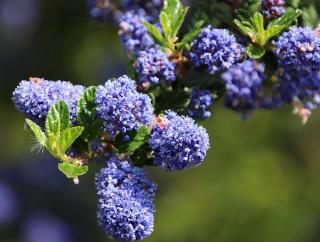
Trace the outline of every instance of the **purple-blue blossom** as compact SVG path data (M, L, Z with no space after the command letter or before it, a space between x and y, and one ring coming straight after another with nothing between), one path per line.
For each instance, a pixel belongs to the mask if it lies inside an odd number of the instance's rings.
M136 12L142 11L146 12L146 14L154 19L158 18L161 9L163 4L162 0L122 0L118 1L112 0L87 0L88 4L88 8L89 14L91 18L107 22L118 22L121 17L127 12L131 11Z
M211 112L210 109L214 103L214 98L210 91L205 89L206 90L204 90L193 88L190 103L187 110L187 113L190 117L195 118L207 119L211 116Z
M100 170L96 175L95 181L98 197L98 210L97 214L99 224L108 236L117 241L131 241L140 240L150 236L153 231L154 223L154 215L155 209L153 203L155 197L156 185L147 179L142 169L133 166L127 161L123 161L113 157L108 162L107 167Z
M148 125L152 123L154 110L149 96L145 94L139 93L136 89L136 82L127 76L123 76L114 80L109 80L103 85L97 86L96 96L97 114L104 121L106 129L113 138L118 132L125 133L130 131L139 129L143 125Z
M283 68L285 72L296 72L320 71L320 37L315 31L308 27L291 27L289 31L282 34L276 42L274 42L275 48L275 53L278 59L279 66Z
M87 0L89 14L91 18L99 20L108 22L109 21L117 21L117 19L121 16L121 12L118 8L117 4L113 1L109 0Z
M142 9L146 12L146 13L149 17L150 16L155 19L158 19L160 12L163 6L163 0L121 0L124 11L125 12L129 10L141 11L139 10Z
M283 0L261 0L261 2L260 9L264 17L268 20L272 20L281 16L285 13L285 1Z
M280 94L283 101L288 103L292 103L295 99L299 99L303 104L306 109L312 110L316 108L316 107L320 105L320 72L311 72L309 73L286 73L281 77L280 81L277 85L277 90Z
M120 40L124 46L124 47L128 53L134 56L137 56L138 52L149 48L155 45L154 41L152 39L143 23L146 17L143 11L138 12L140 13L129 12L125 13L120 19L119 24L120 28L119 33Z
M230 69L221 75L222 79L224 82L226 90L226 98L225 105L230 108L236 111L243 112L245 116L249 111L259 108L264 97L262 90L262 83L266 78L264 71L265 71L265 65L253 60L247 60L243 62L235 65Z
M150 48L139 52L136 60L134 64L135 69L138 76L139 80L138 80L140 84L147 84L149 83L154 84L158 84L162 80L166 82L172 82L176 80L175 73L175 64L169 60L166 54L159 48L155 47L156 48Z
M192 118L177 115L175 112L167 111L165 116L160 118L161 122L155 124L151 131L151 135L148 142L153 152L155 165L170 171L179 170L197 166L202 163L206 155L206 153L209 148L209 137L206 131L202 126L198 126Z
M242 58L242 54L244 49L237 41L235 37L226 29L217 29L210 26L208 26L202 30L197 38L192 42L189 57L192 63L197 67L204 67L208 73L213 74L224 69L228 69Z
M52 105L56 102L60 100L65 101L69 108L71 117L71 120L74 120L76 115L76 107L79 99L83 93L86 88L80 85L73 85L69 82L61 81L48 81L43 79L37 78L30 78L30 81L21 81L14 91L13 94L13 101L17 110L26 114L26 116L41 125L44 121L47 113Z

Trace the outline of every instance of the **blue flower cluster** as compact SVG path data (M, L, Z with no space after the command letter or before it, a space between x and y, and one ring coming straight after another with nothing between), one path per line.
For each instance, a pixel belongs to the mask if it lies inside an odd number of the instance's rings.
M285 13L285 1L283 0L262 0L261 2L260 9L262 13L267 20L272 20L281 16Z
M114 138L117 132L125 133L137 129L143 125L149 125L153 120L153 107L150 99L148 95L137 92L135 81L126 76L123 76L115 80L109 80L103 85L97 86L96 97L97 113L100 118L105 121L105 128Z
M200 90L195 88L192 90L192 94L189 106L188 107L187 114L191 117L195 118L208 119L211 115L210 109L211 107L214 103L214 98L210 91L208 90Z
M221 75L222 78L225 84L226 92L226 106L232 109L237 111L246 113L259 107L261 103L263 97L262 88L262 83L266 78L265 73L264 75L265 68L264 64L261 64L256 61L247 60L242 63L237 64L227 71Z
M144 12L140 11L139 13L129 12L123 15L120 19L120 25L119 23L120 28L119 32L120 40L128 53L134 56L137 56L138 52L142 50L147 49L155 45L154 41L152 39L143 23L146 17Z
M206 130L202 127L197 125L194 120L188 117L179 116L174 112L168 111L165 116L161 118L163 122L158 123L153 127L149 141L150 146L153 152L155 165L170 171L179 170L197 166L204 160L206 153L209 148L209 138Z
M140 240L150 236L153 230L154 216L155 209L154 208L153 201L155 196L156 186L155 184L147 180L142 169L133 166L127 161L121 161L114 157L108 161L107 167L100 170L96 175L96 179L95 180L97 192L99 198L98 203L98 220L100 225L110 237L118 241L129 241Z
M109 21L118 22L124 13L131 11L138 12L142 10L146 12L148 16L154 18L158 17L163 4L163 0L154 0L150 1L144 0L122 0L118 1L112 0L88 0L88 4L89 14L93 19L109 22Z
M280 67L284 68L284 72L289 72L293 71L295 73L299 72L320 71L320 37L315 31L308 27L303 28L301 27L291 27L289 31L282 34L276 42L274 43L275 47L275 53L278 58Z
M147 15L153 18L158 18L159 15L163 5L163 0L121 0L123 8L124 9L126 9L126 11L131 10L140 11L142 8L147 14Z
M89 14L91 18L107 22L112 21L116 22L117 20L121 15L121 11L119 10L116 2L111 0L87 0L88 4L88 6Z
M144 84L148 83L157 84L162 80L169 82L175 81L176 77L175 76L175 67L174 63L169 61L167 55L158 48L151 48L143 51L140 51L134 65L137 75L138 73L139 80L138 80L140 84Z
M219 71L230 68L230 67L241 59L244 48L239 44L234 36L230 34L229 30L223 29L216 29L211 26L208 26L202 30L197 38L192 42L189 57L192 63L197 67L205 67L207 72L211 74L214 74Z
M280 81L276 86L279 93L283 101L291 103L296 99L300 100L306 109L313 110L320 104L320 100L319 96L320 92L320 37L315 31L308 27L304 28L300 27L291 27L289 31L284 33L279 37L278 41L274 43L276 48L275 53L279 59L279 66L283 68L283 75L280 76Z
M277 85L277 91L281 94L281 99L285 102L292 103L295 99L299 99L303 103L305 108L310 110L314 110L318 106L320 105L320 72L312 72L310 73L297 74L295 73L285 73L282 77L280 81Z
M37 78L30 78L30 81L21 81L19 85L16 88L13 93L13 101L18 111L25 113L28 117L39 124L43 124L47 113L52 105L57 101L62 100L66 102L70 110L71 120L75 120L76 109L77 103L84 91L85 87L78 85L73 85L69 82L61 81L48 81L43 79Z

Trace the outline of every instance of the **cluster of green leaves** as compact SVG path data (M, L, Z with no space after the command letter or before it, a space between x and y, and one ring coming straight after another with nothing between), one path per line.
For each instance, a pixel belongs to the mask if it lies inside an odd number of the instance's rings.
M61 100L52 105L46 117L45 128L45 133L39 125L28 119L25 120L33 132L39 144L47 149L50 154L61 161L58 166L59 170L69 178L75 179L79 176L86 174L88 170L88 166L83 164L88 159L90 155L84 158L71 157L66 154L67 151L75 142L80 140L89 146L90 142L98 136L102 122L97 116L95 102L94 104L96 87L88 87L78 102L77 111L77 121L80 126L70 127L70 113L67 104Z
M255 12L252 16L248 16L248 14L240 11L238 18L234 20L234 22L243 34L249 36L251 42L247 47L246 51L249 57L255 59L259 59L265 54L266 46L270 40L278 35L292 24L302 13L302 11L298 9L294 10L290 9L285 12L285 14L265 25L264 16L259 12Z
M204 23L205 22L201 20L195 23L194 27L179 41L178 34L181 28L187 13L190 7L183 7L182 3L178 0L164 0L164 6L159 17L161 26L163 33L155 26L145 21L144 24L150 34L157 43L164 48L173 51L171 52L179 51L189 48L190 44L193 40L199 33Z
M88 170L88 166L82 164L82 161L76 158L71 157L66 154L67 150L70 148L77 138L79 138L83 131L85 127L79 126L70 127L70 116L69 109L67 105L64 101L59 101L52 105L47 115L45 125L45 133L41 127L32 121L26 118L26 121L36 138L38 143L43 147L45 147L51 155L63 162L58 165L60 171L64 173L68 178L77 178L77 177L85 174Z

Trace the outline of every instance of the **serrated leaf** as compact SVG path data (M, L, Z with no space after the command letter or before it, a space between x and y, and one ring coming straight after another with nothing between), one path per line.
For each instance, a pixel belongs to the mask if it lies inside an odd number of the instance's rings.
M270 22L267 28L268 29L269 27L278 25L279 26L283 26L283 30L284 29L290 26L294 20L295 21L302 13L303 12L299 9L294 9L296 10L288 10L280 17Z
M258 59L262 57L265 53L265 49L262 47L258 45L249 45L246 50L247 55L252 59Z
M296 20L302 13L302 11L298 9L294 10L287 10L285 14L269 23L268 27L267 25L266 35L266 39L268 40L276 36L281 33L281 32L292 24L292 22Z
M79 124L80 125L84 127L84 132L83 130L82 137L88 142L89 142L93 140L98 136L102 123L102 121L98 118L97 114L95 101L96 97L96 87L92 86L92 87L87 88L84 93L80 99L78 103L77 110L77 120Z
M175 20L172 25L172 36L175 37L176 37L183 23L187 13L189 9L189 7L185 7L187 8L180 8L178 11L178 13Z
M251 23L254 28L255 28L256 32L262 34L260 33L264 33L264 19L263 15L259 12L256 12L251 18Z
M29 119L26 119L26 121L28 125L34 134L37 140L40 144L44 146L46 144L46 140L47 138L44 132L42 131L41 127Z
M166 44L165 43L164 39L161 33L158 29L158 28L151 24L146 21L143 22L149 33L158 44L162 45Z
M45 126L46 128L46 132L47 136L54 136L58 137L65 129L69 128L70 124L70 114L69 109L67 105L64 101L60 100L62 101L58 101L51 106L47 115L46 120Z
M133 131L129 134L130 138L131 139L127 142L123 141L123 136L121 135L117 137L116 142L116 147L120 153L127 153L131 154L136 150L146 143L148 139L150 134L150 130L146 127L145 126L141 126L137 131Z
M84 165L84 166L77 165L67 162L63 162L58 164L58 169L69 178L75 178L82 175L86 174L88 171L88 166Z
M177 44L177 48L180 49L182 49L186 47L186 45L190 43L198 36L202 29L201 27L202 27L204 23L205 22L201 20L197 22L190 32L185 35L180 43Z
M80 136L84 129L84 127L78 126L74 127L72 127L65 130L63 132L58 142L60 149L61 153L65 153L71 146L78 137Z
M266 35L266 39L268 40L282 32L284 30L284 26L282 25L275 25L268 27L265 34Z
M161 25L165 38L168 40L171 38L171 28L168 15L163 11L159 14L161 15L159 17Z
M252 26L245 25L244 23L237 19L235 19L234 22L239 29L240 29L242 33L249 36L253 36L255 33L255 31Z

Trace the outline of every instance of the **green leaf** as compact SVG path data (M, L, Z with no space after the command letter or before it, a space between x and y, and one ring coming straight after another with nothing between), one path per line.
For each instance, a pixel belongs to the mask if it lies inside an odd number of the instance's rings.
M165 41L161 33L158 29L158 28L151 24L146 21L143 22L149 33L158 44L163 45L165 44Z
M184 36L181 42L177 44L177 48L180 49L186 48L186 46L190 43L198 36L202 29L201 27L202 27L204 23L205 22L201 20L197 22L196 22L195 26L191 29L191 31Z
M172 25L172 36L175 37L176 37L183 23L187 13L189 9L189 7L183 8L181 7L178 11L177 16L175 20Z
M246 50L247 55L252 59L258 59L262 57L265 53L265 52L264 48L258 45L249 45Z
M83 130L82 137L88 142L89 142L93 140L98 136L102 122L98 117L97 114L95 101L96 97L96 87L93 86L86 89L83 95L80 99L78 103L77 110L77 120L79 124L80 125L84 127L84 132Z
M167 45L169 48L174 50L174 43L176 40L177 35L183 23L189 8L188 7L184 8L180 1L181 0L165 0L163 9L160 14L160 21L167 43Z
M240 20L236 19L235 18L234 22L239 29L240 29L243 34L250 36L250 37L255 35L255 31L251 25L250 23L246 22L241 22Z
M69 178L75 178L82 175L86 174L88 171L88 166L86 165L82 166L74 164L67 162L61 162L63 163L59 163L58 166L59 170Z
M44 132L42 131L41 127L29 119L26 119L26 121L28 125L34 134L37 140L41 145L45 146L47 137L46 136Z
M159 17L162 29L164 33L164 35L167 41L168 40L171 38L171 28L168 15L163 11L161 12Z
M47 115L46 120L45 126L46 128L46 132L47 136L55 136L57 137L65 130L70 127L70 116L69 109L67 105L64 101L60 100L62 101L58 101L51 106Z
M268 40L276 36L281 33L281 32L292 24L302 13L303 12L299 9L295 9L297 10L287 10L285 14L269 23L268 27L267 25L266 36L266 40Z
M63 132L58 142L60 148L60 152L63 153L64 153L69 149L76 139L80 136L84 129L84 127L78 126L74 127L72 127L65 130Z
M264 33L264 19L263 15L259 12L256 12L251 18L251 23L254 28L255 28L256 32L261 34Z
M273 26L274 26L278 25L283 27L283 29L284 29L290 26L302 13L303 12L299 9L294 9L296 10L288 10L280 17L276 19L269 23L267 29Z
M145 126L141 126L138 131L132 131L129 136L130 136L130 140L128 142L124 142L123 140L123 136L121 135L118 136L116 140L116 147L120 153L127 153L131 154L136 150L146 143L148 139L150 134L150 130L146 127Z
M266 34L266 40L268 40L277 35L283 31L285 27L282 25L275 25L273 26L269 26L266 31L265 36Z

